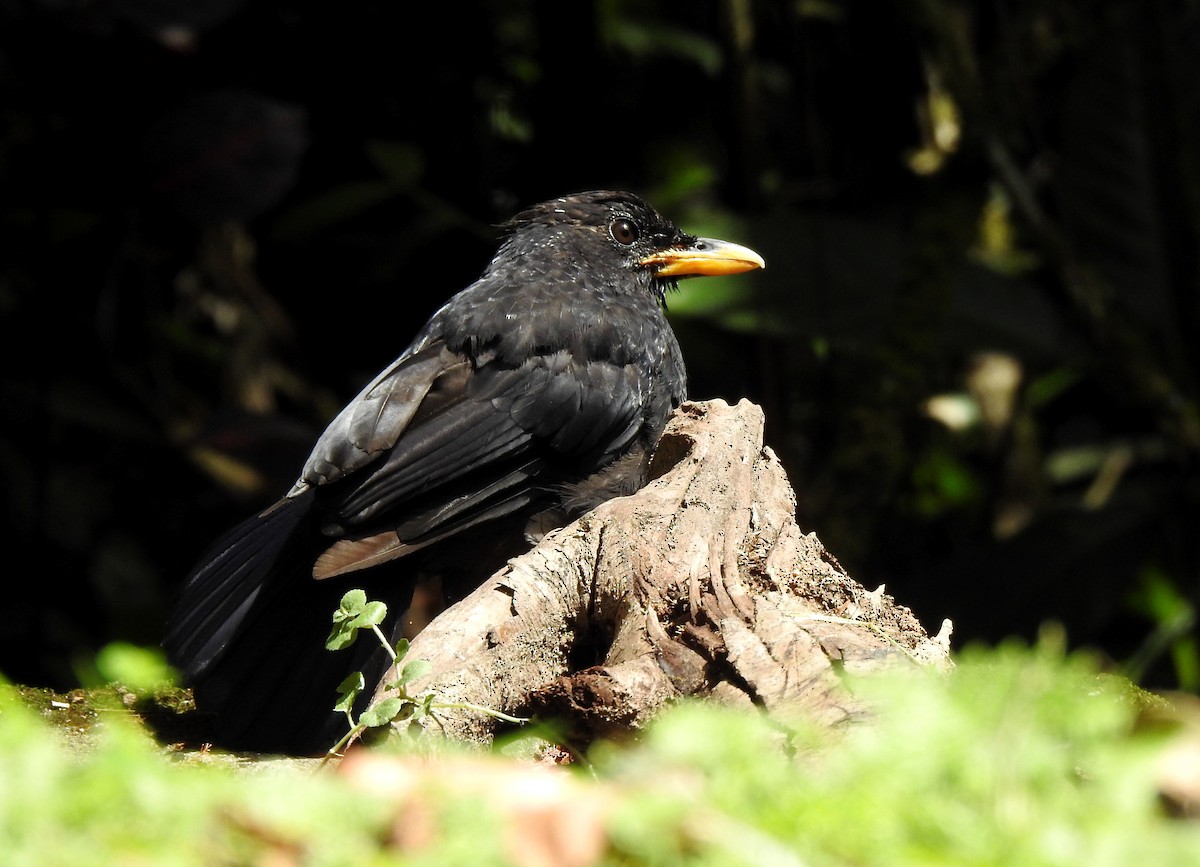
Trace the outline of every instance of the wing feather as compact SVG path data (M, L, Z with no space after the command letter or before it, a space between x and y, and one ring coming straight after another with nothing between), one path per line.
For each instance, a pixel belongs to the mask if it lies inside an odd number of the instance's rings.
M606 362L578 363L567 351L535 356L512 368L492 363L479 366L436 341L420 351L397 361L342 412L319 442L304 477L316 486L327 517L326 532L345 539L331 544L315 571L323 575L339 574L399 556L478 523L519 510L565 481L574 481L599 470L629 445L642 426L641 395L646 386L635 369ZM352 450L335 446L350 439L356 444Z

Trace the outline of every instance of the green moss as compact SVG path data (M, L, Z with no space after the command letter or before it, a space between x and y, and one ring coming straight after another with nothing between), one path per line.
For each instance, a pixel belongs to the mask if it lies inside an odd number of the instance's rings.
M1199 726L1187 710L1104 672L1088 655L1066 655L1052 635L1033 649L1017 644L966 650L951 672L906 671L847 683L874 708L869 719L832 732L781 713L772 717L687 702L666 714L633 745L599 744L570 795L603 802L603 864L972 865L1193 864L1200 853L1200 826L1165 809L1157 775L1166 750ZM405 863L503 865L513 826L506 813L523 795L508 791L503 769L527 767L529 762L497 756L495 781L484 781L452 752L427 755L415 798L427 811L417 820L332 770L306 762L247 762L241 758L167 749L135 711L142 700L118 688L79 695L13 688L0 690L0 848L7 864L88 863L196 864L281 862L311 865ZM187 699L176 692L170 699L188 717ZM538 835L540 818L521 833Z

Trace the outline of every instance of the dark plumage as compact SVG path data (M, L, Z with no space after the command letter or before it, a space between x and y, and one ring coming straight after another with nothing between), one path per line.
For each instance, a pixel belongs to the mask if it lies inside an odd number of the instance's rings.
M509 221L501 247L481 277L439 309L404 352L345 407L319 438L293 489L275 504L241 524L215 546L193 571L168 626L165 644L169 657L195 689L198 705L216 714L218 744L234 747L313 753L331 745L345 719L331 712L337 683L356 668L378 677L387 661L368 641L336 654L323 649L332 613L344 591L359 585L398 615L410 600L416 563L446 550L480 554L476 583L501 564L484 557L482 538L507 540L503 555L517 552L527 524L560 525L612 497L631 493L646 483L649 458L672 410L686 397L682 354L662 310L664 294L679 277L731 273L763 266L762 259L745 247L686 235L632 193L599 191L568 196L531 207Z

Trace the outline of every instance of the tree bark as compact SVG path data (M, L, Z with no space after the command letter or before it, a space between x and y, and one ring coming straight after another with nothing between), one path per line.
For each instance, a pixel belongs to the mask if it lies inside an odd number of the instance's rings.
M858 716L863 710L842 683L841 672L862 672L898 665L949 666L949 620L932 639L909 611L879 590L870 593L848 576L813 534L804 534L795 522L795 495L775 454L763 444L763 413L747 400L733 406L716 401L686 403L671 419L652 464L652 481L637 494L607 502L570 525L550 533L531 551L511 561L469 596L438 615L413 641L407 658L431 661L431 674L409 685L410 695L432 689L441 702L468 703L523 716L533 715L565 721L581 739L612 735L640 727L671 701L688 696L803 715L830 726ZM457 710L440 718L450 738L488 743L500 725L493 716ZM387 676L375 693L375 702L389 694Z

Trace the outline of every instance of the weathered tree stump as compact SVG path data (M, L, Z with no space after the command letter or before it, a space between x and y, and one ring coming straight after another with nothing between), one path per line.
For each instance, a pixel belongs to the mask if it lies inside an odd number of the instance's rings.
M870 593L848 576L813 534L804 534L795 523L795 495L775 454L763 444L762 409L744 400L734 407L718 400L683 405L670 420L651 469L655 480L635 495L610 501L575 522L549 534L529 552L513 560L470 595L437 616L413 640L408 657L430 660L433 670L414 687L434 690L440 700L475 704L518 715L534 714L564 720L586 736L609 735L640 727L665 705L683 696L704 696L723 702L800 713L830 726L853 717L862 710L841 681L839 671L866 671L896 665L948 665L949 622L931 639L912 614L879 590ZM487 743L497 728L495 718L465 711L443 720L447 733L455 739Z

